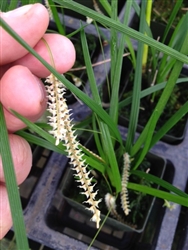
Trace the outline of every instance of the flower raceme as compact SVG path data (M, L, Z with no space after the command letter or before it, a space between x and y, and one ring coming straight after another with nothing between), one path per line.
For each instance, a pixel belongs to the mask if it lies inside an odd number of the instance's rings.
M74 171L77 172L73 175L78 179L76 181L80 183L79 187L84 191L80 193L85 195L87 198L87 200L83 202L86 203L90 206L87 209L93 213L91 220L96 222L96 227L99 228L100 218L100 210L98 209L98 205L102 199L96 200L96 196L98 192L93 189L96 183L92 184L93 177L90 177L91 171L87 171L87 165L83 159L83 155L78 142L71 123L72 119L70 118L71 114L64 97L66 90L65 86L52 74L46 78L46 88L48 99L48 111L52 115L48 116L49 122L47 122L51 125L52 129L49 133L51 133L56 140L55 145L57 145L62 141L66 147L66 152ZM122 181L121 202L125 215L129 215L128 214L130 210L129 207L127 186L129 174L130 164L130 157L126 152L123 156L124 160L122 176ZM112 209L111 210L112 215L118 219L120 219L116 211L115 199L112 195L108 194L105 197L105 201L108 209Z
M120 196L121 194L121 202L122 208L126 216L127 215L128 215L130 211L129 204L128 193L127 186L129 177L130 163L131 163L130 161L130 157L128 153L124 153L123 158L124 161L122 175L122 190Z
M131 163L129 154L128 153L124 153L123 158L123 167L121 185L122 183L122 190L120 194L121 202L121 206L123 210L125 215L128 215L130 211L129 203L127 186L129 177L130 163ZM105 203L108 210L109 210L113 217L122 222L124 222L124 220L118 213L116 209L116 197L108 193L105 196Z
M92 184L93 177L89 177L90 173L87 169L87 165L83 159L83 154L79 148L79 144L74 133L73 126L70 121L72 121L70 117L71 115L67 105L64 96L66 90L64 85L52 74L46 78L46 83L49 83L46 87L48 98L48 110L51 115L48 117L52 130L48 131L53 135L56 140L55 144L58 145L62 141L66 147L67 154L71 164L76 173L74 174L77 178L77 183L78 181L81 185L78 186L85 191L82 192L88 199L83 203L88 203L90 208L86 208L93 213L92 221L96 222L96 227L99 228L100 218L100 210L98 209L98 205L101 199L97 200L95 199L98 191L94 192L94 188L95 184Z

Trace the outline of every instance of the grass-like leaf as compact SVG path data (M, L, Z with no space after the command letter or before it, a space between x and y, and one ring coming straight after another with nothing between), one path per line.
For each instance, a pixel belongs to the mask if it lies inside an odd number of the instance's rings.
M114 149L109 128L101 119L97 119L100 130L101 144L102 142L103 150L108 164L108 161L111 167L111 168L107 167L106 171L108 172L111 179L111 183L116 187L117 192L121 192L121 181L120 174L118 168L118 164L116 158ZM101 105L101 101L97 87L93 70L91 63L89 52L85 34L83 29L81 32L81 38L83 50L83 53L87 70L92 94L94 100L100 105Z
M99 0L99 1L105 10L108 14L110 17L111 15L111 11L112 13L111 7L108 1L109 0Z
M98 90L97 85L94 74L93 69L89 52L89 50L88 46L84 29L81 29L80 31L80 35L82 47L83 55L84 55L84 59L87 71L88 78L92 94L92 96L96 103L98 103L101 107L101 101Z
M141 91L140 94L140 98L143 98L147 96L165 88L167 82L163 82L158 84ZM118 106L119 104L119 109L120 109L128 105L132 102L132 96L131 96L129 97L128 97L120 102L119 102ZM188 82L188 77L184 77L186 78L179 78L176 82L176 84L187 82Z
M14 10L14 9L18 7L18 2L20 1L16 0L10 0L10 2L8 6L8 11Z
M0 152L2 160L4 174L6 185L9 201L10 207L13 223L17 245L17 249L22 249L29 250L24 221L21 202L17 184L11 152L9 143L8 134L5 121L2 104L0 102L0 139L1 137L0 146Z
M188 102L186 102L173 116L169 119L168 120L156 133L153 137L149 148L152 148L166 133L184 116L188 113Z
M65 146L61 143L57 146L55 146L55 138L47 132L45 131L39 126L31 122L26 118L21 115L15 111L12 111L13 114L27 125L27 127L39 135L40 137L30 134L24 131L19 131L16 133L22 136L30 142L49 149L62 154L67 155L66 151L65 150ZM85 156L84 154L83 159L86 159L86 162L91 166L99 171L103 174L105 170L104 165L100 162L98 158L94 156L93 155L89 157L86 154ZM81 144L80 147L82 148L83 152L87 153L87 149L86 151L83 146L83 149Z
M169 43L168 46L177 50L180 51L187 33L188 14L187 12L180 20L174 31L172 35ZM170 58L166 55L164 55L161 60L160 64L159 65L159 70L157 80L157 82L160 82L166 79L167 78L170 71L176 60L174 58Z
M175 6L174 6L171 14L165 29L162 39L162 43L166 41L165 40L171 27L172 27L173 22L178 12L182 6L183 0L178 0L177 2L176 0Z
M143 43L139 41L138 44L137 56L135 73L134 78L133 91L131 109L130 118L128 130L129 132L127 136L126 145L126 150L129 154L130 152L134 142L138 119L140 103L141 82L142 76L142 67L143 53L144 45ZM144 32L145 30L145 1L142 1L141 8L140 24L139 29L140 32Z
M151 38L131 28L125 26L118 21L112 20L112 19L94 11L84 6L79 4L74 1L66 0L54 0L54 2L58 3L63 7L71 9L73 9L77 12L84 15L89 17L106 26L111 27L123 33L136 40L141 41L146 44L174 58L184 63L188 63L188 61L187 57L183 54Z
M168 80L165 88L162 93L160 98L155 108L155 112L151 116L143 131L136 142L132 149L131 155L133 156L134 155L138 152L145 142L149 139L148 136L148 129L150 125L150 120L154 123L156 124L165 107L166 104L172 92L178 78L180 74L182 69L183 63L179 61L176 61ZM187 42L188 38L188 32L187 32L181 51L182 53L187 54L188 52Z
M61 154L66 154L65 150L66 148L61 143L57 146L54 145L56 144L49 142L51 141L48 141L36 135L34 135L29 132L23 131L25 130L19 130L21 131L17 131L16 134L22 137L28 141L29 143L33 143L34 144L50 150Z
M188 198L188 194L187 194L174 186L164 180L160 179L160 178L145 172L138 170L133 170L132 169L131 174L133 174L142 178L146 178L145 179L154 183L158 185L159 185L167 190L172 192L177 195L187 198Z
M65 35L65 29L60 19L58 14L57 9L52 0L48 0L49 6L53 15L53 18L56 24L58 30L61 35Z
M115 67L111 67L111 91L110 104L109 113L114 122L117 124L118 118L118 112L119 94L120 81L121 75L123 58L122 56L124 52L125 42L126 36L125 34L121 34L119 45L120 44L118 47L117 35L116 33L116 41L117 53L112 53L111 58L111 66L113 61ZM128 25L129 17L131 10L132 5L132 1L128 1L126 4L126 8L124 18L124 22L123 20L124 25ZM116 56L116 58L113 57Z
M1 1L0 4L0 9L2 12L6 12L8 8L8 2L6 1Z
M146 186L138 184L128 182L127 188L133 190L144 193L166 200L182 205L188 207L188 199L187 197L183 197L178 195L172 194L171 193L159 190Z

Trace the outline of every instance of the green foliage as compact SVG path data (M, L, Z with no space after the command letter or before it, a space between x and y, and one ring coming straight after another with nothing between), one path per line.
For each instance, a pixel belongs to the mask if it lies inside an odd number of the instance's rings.
M136 170L144 160L151 147L188 112L188 102L185 103L166 123L154 136L156 125L172 93L178 82L185 81L185 79L179 79L179 77L183 64L188 62L187 56L188 52L187 42L188 38L188 30L184 29L187 23L188 13L180 20L168 45L157 41L152 38L151 33L145 22L145 5L143 0L141 8L133 1L128 1L128 6L122 23L118 20L117 11L117 1L111 1L110 5L107 1L100 1L109 16L104 15L86 7L74 1L66 0L50 0L49 4L60 34L65 34L65 30L59 19L56 7L57 3L63 8L68 8L93 19L95 23L99 23L109 28L111 36L111 60L110 83L110 105L109 109L104 110L102 106L102 100L96 82L89 51L87 38L82 24L79 30L80 35L84 59L88 76L90 87L92 94L92 98L88 96L76 87L42 58L22 39L14 32L4 20L0 19L0 25L16 40L33 55L60 81L76 96L92 110L91 118L84 122L80 125L80 129L89 128L94 135L95 142L100 158L93 154L88 150L80 145L80 148L84 154L83 158L91 168L95 169L105 177L110 186L110 190L114 190L117 196L121 190L121 165L122 155L127 151L134 160L131 165L131 176L136 176L142 179L139 184L128 182L128 189L133 190L137 197L130 205L136 209L133 218L140 216L140 209L141 199L147 194L188 206L187 197L185 193L160 179L144 172ZM24 130L16 132L30 142L42 146L60 153L65 154L65 146L61 143L55 147L55 139L47 132L51 129L48 125L41 123L34 124L14 111L12 111L14 115L23 121L31 131L31 134ZM120 102L118 98L122 65L122 61L125 44L132 50L131 56L134 67L135 65L133 91L131 96ZM159 73L157 79L157 85L141 91L142 60L144 43L151 47L151 54L154 58L152 69L159 68ZM159 95L157 104L143 131L135 142L136 127L140 110L140 98L152 94L155 96ZM131 114L126 144L123 142L118 127L118 116L120 108L131 103ZM139 32L128 27L129 13L133 5L140 18L140 23ZM14 9L17 5L16 1L11 1L9 6L5 4L1 5L2 10ZM131 42L132 38L138 41L138 52L135 60L135 56ZM179 5L176 5L169 22L172 22ZM158 190L153 184L159 185L165 188L165 191ZM177 96L171 99L170 105L174 102ZM169 25L165 32L164 37L168 34ZM22 1L22 4L27 4L29 1ZM8 191L11 199L11 187ZM18 223L14 220L14 227ZM160 89L160 94L155 93ZM143 35L147 30L147 36ZM159 55L163 53L162 59ZM79 128L79 123L75 127ZM5 150L2 154L6 155ZM6 149L9 152L8 146ZM120 33L119 37L116 35Z
M16 240L17 238L17 245L18 249L23 249L28 250L29 248L27 239L26 234L24 222L21 203L15 174L13 162L9 144L8 133L6 126L4 114L2 105L0 102L0 139L1 137L0 144L0 153L3 165L3 168L6 185L10 206L12 217Z

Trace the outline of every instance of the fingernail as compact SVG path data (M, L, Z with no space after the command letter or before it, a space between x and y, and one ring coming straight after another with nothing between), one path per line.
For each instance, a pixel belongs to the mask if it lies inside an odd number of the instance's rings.
M14 10L4 13L3 12L3 16L7 17L11 16L9 17L16 17L21 16L27 13L33 6L33 4L29 4L31 5L26 5L18 8Z

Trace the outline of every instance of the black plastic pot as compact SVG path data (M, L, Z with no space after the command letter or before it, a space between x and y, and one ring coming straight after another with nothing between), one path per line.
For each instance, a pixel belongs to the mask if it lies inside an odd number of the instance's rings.
M32 149L33 159L32 166L31 170L26 180L19 186L19 190L21 199L22 207L24 209L26 208L34 190L38 182L40 181L40 177L41 177L49 159L52 153L51 151L38 146L34 146L33 144Z
M10 230L1 241L0 247L1 245L1 250L6 250L8 249L15 250L17 249L16 245L16 241L15 237L14 232ZM28 240L29 248L32 250L53 250L53 249L43 245L43 244L40 243L32 240Z
M174 131L171 133L169 133L169 132L162 137L161 140L167 143L172 145L176 145L180 143L184 140L187 127L188 127L188 115L185 115L177 125L174 128L170 129ZM120 113L120 115L118 121L121 126L123 126L128 127L129 123L129 120L127 116ZM143 125L138 124L137 127L137 132L141 133L143 131L144 127ZM146 111L142 111L143 113ZM188 83L185 84L188 85ZM130 111L130 106L129 109Z
M84 205L75 201L71 198L70 197L71 189L75 189L78 190L77 196L79 196L79 188L77 188L77 182L76 184L73 176L74 172L69 168L66 179L63 179L63 187L62 191L64 199L68 202L70 206L79 211L83 214L86 214L88 222L92 215L88 210L86 210ZM154 198L150 200L150 204L149 206L147 205L148 210L146 211L145 212L143 220L138 223L136 227L120 222L110 217L106 220L105 225L106 226L113 230L125 232L135 232L139 233L143 232L144 229L151 212L155 200ZM165 169L165 164L166 166L165 160L161 158L154 155L149 154L147 158L147 159L150 163L151 164L150 173L160 178L163 178L163 176ZM101 215L102 221L105 217L105 215ZM99 192L100 194L100 190L99 188ZM88 230L89 234L90 230ZM93 223L92 228L94 225Z

